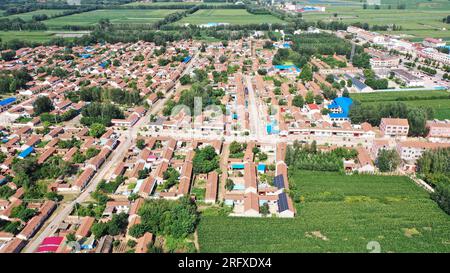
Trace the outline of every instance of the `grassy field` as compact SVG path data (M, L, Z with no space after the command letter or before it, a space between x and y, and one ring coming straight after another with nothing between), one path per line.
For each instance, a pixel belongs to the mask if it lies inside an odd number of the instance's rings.
M47 41L51 39L54 33L42 31L0 31L0 39L3 41L9 41L15 39L33 42L43 42Z
M351 94L351 98L356 99L363 103L383 103L388 102L401 101L408 105L415 106L428 106L433 108L435 112L435 118L440 119L450 119L450 93L445 91L430 90L426 91L406 91L384 92L378 92L362 94Z
M198 4L207 5L223 5L227 3L223 2L210 2L206 3L194 2L131 2L133 3L125 4L125 6L159 6L178 5L200 5Z
M15 39L32 42L45 42L64 34L77 34L79 35L86 34L85 32L69 31L0 31L0 39L3 41L9 41Z
M371 25L381 25L394 24L402 26L402 30L393 32L384 32L397 35L402 34L408 34L404 38L413 39L428 37L442 38L450 41L450 33L448 24L443 23L442 19L448 15L450 11L450 5L445 9L408 9L404 10L392 9L379 9L381 10L369 9L365 10L357 6L331 6L326 9L326 12L316 13L306 13L302 16L308 21L315 21L319 20L328 21L341 21L345 23L353 23L358 22L367 23Z
M216 23L243 24L249 24L272 23L282 23L285 22L271 15L254 15L249 13L245 10L241 9L208 9L204 10L200 10L184 18L175 24L183 24L187 23L201 25L199 24Z
M335 173L297 172L291 174L290 183L295 183L303 193L304 203L297 205L298 216L293 219L267 218L266 219L217 216L202 216L198 229L198 233L201 252L368 252L367 245L370 241L378 241L381 247L381 252L450 252L450 216L446 215L429 197L427 193L405 177L365 176L361 175L347 176Z
M10 19L15 18L20 18L26 21L31 20L34 15L40 15L44 14L48 16L51 16L56 14L60 14L64 12L66 10L60 10L56 9L50 10L45 9L41 10L38 10L26 13L16 14L5 17Z
M122 24L140 24L153 23L158 20L162 19L167 15L171 13L179 11L180 10L163 10L165 9L157 10L135 10L132 9L128 10L98 10L62 17L46 20L45 24L51 28L59 28L66 25L78 25L83 26L96 24L100 19L107 18L109 19L111 23Z

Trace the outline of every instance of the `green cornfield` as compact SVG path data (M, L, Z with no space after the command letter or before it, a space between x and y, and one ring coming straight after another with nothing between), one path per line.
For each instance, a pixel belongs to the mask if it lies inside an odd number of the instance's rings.
M450 216L446 214L429 198L429 194L415 184L408 177L357 175L347 175L336 173L295 171L290 173L290 183L294 183L301 192L304 200L301 204L297 204L297 215L294 219L268 218L247 218L220 216L202 216L198 229L200 248L201 252L370 252L368 244L379 244L381 252L450 252Z

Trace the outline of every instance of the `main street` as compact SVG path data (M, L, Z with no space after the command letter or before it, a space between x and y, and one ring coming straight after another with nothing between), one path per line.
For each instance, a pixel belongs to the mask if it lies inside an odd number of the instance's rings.
M73 210L75 205L85 202L89 198L91 193L96 190L97 186L103 178L109 178L115 167L123 158L128 148L131 147L133 140L137 137L141 127L150 121L150 115L158 113L162 108L166 102L180 86L178 80L174 87L167 93L165 97L157 102L146 115L139 120L133 127L125 131L118 131L120 135L118 139L120 143L112 153L105 163L96 174L87 186L76 199L68 203L59 205L61 206L52 218L48 222L38 235L31 239L22 252L29 253L34 253L43 240L47 237L55 233L60 225L70 214ZM191 60L181 76L191 72L192 66L199 54L198 52Z

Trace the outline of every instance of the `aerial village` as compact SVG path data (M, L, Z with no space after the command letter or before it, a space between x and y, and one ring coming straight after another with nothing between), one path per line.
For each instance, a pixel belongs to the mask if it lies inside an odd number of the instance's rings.
M161 46L146 42L103 44L68 49L56 46L18 49L11 61L0 61L0 70L28 70L27 81L12 96L4 96L1 101L0 213L0 253L17 252L148 252L152 244L161 244L161 238L147 231L137 239L130 230L142 220L139 211L147 200L158 199L176 200L187 196L203 207L227 207L230 211L229 217L301 217L301 212L296 210L290 192L288 169L285 159L287 147L293 143L316 143L320 151L340 147L357 150L355 159L342 159L347 172L376 173L375 160L382 149L395 149L403 162L397 172L414 173L416 161L424 151L441 147L450 147L450 120L428 120L426 137L410 137L408 119L383 117L379 126L373 126L367 122L355 123L348 117L353 101L348 94L372 92L362 68L355 67L345 55L313 56L307 65L314 68L310 80L298 80L303 70L293 65L275 65L271 62L278 50L292 47L291 41L272 42L255 36L234 41L204 44L193 40L180 41ZM334 34L341 38L355 33L354 43L384 44L386 49L366 47L375 77L391 76L388 86L448 88L448 81L433 78L419 71L408 71L403 60L408 54L450 65L449 55L443 56L434 48L440 46L437 39L427 39L419 45L350 26L347 32L339 31ZM118 221L118 215L126 215L125 227L117 234L96 237L92 229L96 224ZM337 94L332 99L323 92L331 89Z

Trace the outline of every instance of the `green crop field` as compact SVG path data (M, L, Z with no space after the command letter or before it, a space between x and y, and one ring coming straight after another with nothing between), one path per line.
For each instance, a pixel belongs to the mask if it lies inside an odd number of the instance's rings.
M430 90L425 90L423 91L404 91L382 92L377 92L362 94L351 94L351 98L355 99L363 103L384 103L388 102L401 101L408 105L415 106L427 106L433 108L435 113L435 118L440 119L450 119L450 93L446 91Z
M49 32L41 31L0 31L0 39L3 41L9 41L15 39L32 42L44 42L49 40L53 37L53 33Z
M153 23L165 17L167 15L179 11L174 9L173 10L163 9L159 10L129 9L122 9L120 10L98 10L62 17L46 20L45 23L49 28L59 28L66 25L78 25L83 26L96 24L101 19L108 18L112 24L140 24Z
M199 2L134 2L130 3L124 5L126 6L159 6L178 5L223 5L228 3L222 2L209 2L205 3ZM234 3L229 3L232 4Z
M87 33L80 31L79 32L75 31L0 31L0 39L3 41L9 41L15 39L22 40L20 41L36 42L41 43L46 42L56 37L61 36L66 36L69 40L71 35L82 35Z
M34 15L40 15L44 14L48 16L50 16L63 13L63 12L67 10L55 9L51 9L53 10L48 9L44 9L42 10L38 10L30 12L17 14L12 15L5 17L11 19L16 18L20 18L26 21L31 20Z
M204 10L200 10L184 18L175 24L183 24L187 23L201 25L199 24L216 23L243 24L250 24L273 23L281 23L285 22L275 16L269 15L256 15L248 13L245 9L205 9Z
M372 241L379 242L382 252L450 252L450 216L446 214L429 198L429 194L405 177L356 175L348 176L336 173L295 171L291 174L290 183L295 183L298 189L303 192L304 202L297 205L297 216L293 219L269 218L251 218L219 216L202 216L198 229L198 233L201 252L368 252L367 244Z
M340 21L346 23L353 23L357 22L366 23L370 25L382 25L395 24L402 27L401 31L383 32L396 35L407 34L403 37L410 39L415 39L427 37L431 37L442 38L446 40L450 40L450 31L448 31L449 25L442 22L442 19L448 15L450 11L450 3L447 8L441 9L408 9L402 10L394 9L384 9L376 10L372 8L368 9L364 9L359 6L328 6L325 12L304 13L303 16L307 21L313 21L322 20L327 22L332 21Z

